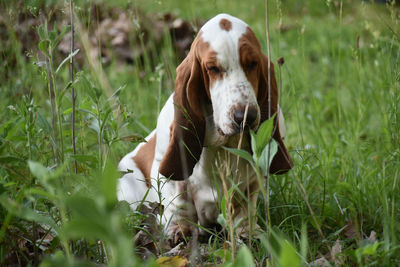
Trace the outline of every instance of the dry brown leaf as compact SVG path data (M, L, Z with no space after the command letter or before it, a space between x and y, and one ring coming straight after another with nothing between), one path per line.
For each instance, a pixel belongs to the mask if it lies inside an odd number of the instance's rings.
M376 236L376 232L372 230L369 237L366 239L372 243L375 243L377 240Z
M323 267L330 266L329 261L323 256L321 256L321 257L317 259L312 262L311 261L311 266L316 266Z
M154 241L150 236L149 234L141 230L135 235L134 239L134 243L137 248L138 246L139 254L140 254L145 258L147 258L151 256L151 254L156 255L158 254L158 249Z
M142 204L140 211L143 214L147 215L144 221L142 222L143 226L143 230L140 230L135 236L133 241L135 245L138 249L138 253L142 255L145 259L151 256L151 254L156 255L159 253L157 244L160 239L160 228L158 222L157 217L160 213L160 204L155 202L147 202Z
M176 256L172 257L162 257L157 259L156 262L160 267L184 267L189 265L189 263L188 259L182 256Z
M331 256L334 263L334 266L340 266L344 263L343 258L341 255L337 255L340 254L342 251L342 247L339 240L336 240L335 245L332 247Z
M165 253L163 254L167 257L181 256L183 255L181 255L184 249L184 242L179 243L177 246L176 246Z
M344 231L345 238L346 237L350 239L354 239L358 237L358 233L356 225L353 221L347 221L346 223L346 227Z

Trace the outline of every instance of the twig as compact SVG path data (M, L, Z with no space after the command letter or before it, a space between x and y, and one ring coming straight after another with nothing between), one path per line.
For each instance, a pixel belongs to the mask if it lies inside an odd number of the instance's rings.
M245 108L244 119L241 125L240 126L240 136L238 144L237 149L241 149L241 148L243 137L244 132L247 119L249 103L247 103ZM239 165L239 161L240 157L238 155L237 157L237 166ZM237 171L239 170L238 168Z
M46 55L45 63L46 61L46 69L48 84L49 94L51 106L52 122L52 129L53 139L55 146L52 146L54 164L58 163L57 162L58 152L57 140L57 136L56 117L55 98L52 80L50 72L50 66L49 59ZM53 148L55 147L56 149Z
M268 71L268 76L267 74L268 80L268 120L271 116L271 65L270 56L271 52L270 49L269 26L269 17L268 0L266 0L265 4L266 6L266 35L267 43ZM269 239L270 233L270 226L269 203L269 172L270 168L269 164L270 160L270 145L268 145L267 162L268 162L266 172L265 194L264 199L264 204L266 220L266 232Z
M75 93L74 86L72 86L72 123L72 139L73 155L75 156L76 154L75 132L75 106L76 98ZM70 13L71 33L71 51L70 49L71 56L74 51L74 21L73 4L73 0L70 0ZM73 84L74 78L74 58L72 55L70 58L70 67L69 65L70 78L71 84ZM75 157L74 158L74 171L76 175L77 173L77 162Z
M28 107L26 107L28 112L26 121L25 122L27 126L27 132L28 150L29 160L32 160L32 140L31 131L33 123L32 118L30 112L35 112L33 110L33 109L30 111L29 105ZM32 223L32 232L33 230L32 242L34 253L34 257L33 266L37 267L38 265L39 267L39 258L37 241L38 237L37 232L37 224L34 220ZM35 180L31 173L29 174L30 178L30 182L31 188L34 184ZM32 200L31 206L32 210L35 210L35 205L33 201ZM30 91L29 96L29 100L31 103L32 96Z
M233 193L229 193L229 192L225 178L231 173L230 166L230 158L228 158L228 162L218 169L220 178L221 178L223 188L223 192L224 196L227 201L226 212L229 225L229 231L230 245L233 259L235 257L236 249L236 244L233 219L233 215L234 211L233 212L232 197ZM221 157L219 153L218 154L219 162L221 159Z
M75 110L76 98L74 86L73 85L71 86L72 92L72 119L71 117L72 123L71 121L72 127L72 140L73 153L74 157L76 154L76 150L75 129ZM74 35L75 31L74 24L74 9L73 0L70 0L70 13L71 33L71 37L70 54L72 55L75 49L74 48ZM74 56L71 56L70 59L70 67L69 65L70 79L72 85L74 81ZM86 259L90 258L89 257L88 252L87 242L85 238L84 240L84 248ZM74 173L77 174L77 161L75 157L74 158Z

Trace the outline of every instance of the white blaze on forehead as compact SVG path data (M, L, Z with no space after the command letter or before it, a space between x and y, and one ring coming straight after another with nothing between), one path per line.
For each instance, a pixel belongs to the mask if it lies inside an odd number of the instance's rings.
M227 14L219 14L213 18L208 21L201 29L202 35L201 35L204 42L208 42L210 46L217 54L217 58L223 68L227 68L233 64L239 64L239 40L242 36L247 30L248 25L240 19L234 17ZM221 28L220 23L223 18L231 22L231 27L229 30Z
M213 110L213 115L215 127L221 131L225 135L231 135L237 133L237 124L234 120L233 115L236 110L243 109L247 104L250 107L255 107L259 110L256 97L253 89L240 63L239 46L239 40L246 32L248 28L247 24L239 19L226 14L220 14L208 21L201 29L203 41L208 43L211 49L215 51L217 59L223 72L223 78L215 80L210 88L210 93Z

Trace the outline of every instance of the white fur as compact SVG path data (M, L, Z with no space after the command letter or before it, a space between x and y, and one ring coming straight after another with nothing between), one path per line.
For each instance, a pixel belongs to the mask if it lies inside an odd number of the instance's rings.
M158 172L159 166L169 144L170 129L174 116L173 94L171 94L161 111L157 123L157 128L144 139L147 141L156 133L156 142L155 155L152 166L151 177L152 187L149 189L146 185L145 178L141 171L137 168L135 163L132 159L136 154L144 143L139 144L133 151L124 156L120 162L118 167L120 171L127 172L119 181L118 186L117 197L119 201L126 200L134 211L141 202L147 193L146 201L153 202L159 202L159 193L161 193L164 203L172 203L171 205L167 205L163 219L163 223L168 222L172 215L173 209L176 209L176 205L173 203L173 199L176 198L176 182L172 181L166 182L166 178L161 176ZM160 189L157 183L157 179L161 179L162 188Z

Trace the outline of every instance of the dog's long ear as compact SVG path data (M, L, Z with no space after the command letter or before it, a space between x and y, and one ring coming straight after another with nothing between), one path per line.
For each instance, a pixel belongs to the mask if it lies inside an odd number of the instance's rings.
M196 56L195 49L196 43L194 42L188 55L182 63L177 67L177 76L175 82L174 105L174 120L170 128L170 141L159 168L159 172L164 176L173 180L182 180L186 179L192 174L194 166L199 160L202 150L205 132L205 122L200 103L205 94L204 82L201 68Z
M278 111L278 91L273 64L271 61L270 78L270 87L271 85L270 91L271 95L270 100L271 100L270 105L270 115L276 114L274 121L274 130L273 137L278 145L278 150L273 159L270 168L270 173L277 174L282 174L288 171L293 167L293 163L291 158L284 143L281 135L279 129L279 117L280 113ZM268 119L269 112L268 93L268 59L263 53L262 56L260 71L260 75L258 93L258 102L260 107L261 115L261 123Z

